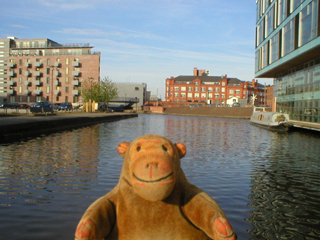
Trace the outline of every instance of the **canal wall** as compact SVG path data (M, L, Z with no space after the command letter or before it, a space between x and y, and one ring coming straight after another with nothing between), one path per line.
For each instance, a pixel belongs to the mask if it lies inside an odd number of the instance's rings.
M251 115L252 115L253 109L252 107L173 107L165 108L164 113L164 114L173 115L197 116L214 117L231 118L246 119L250 119Z
M119 120L129 118L136 117L139 115L135 113L112 113L108 114L104 113L82 113L78 114L60 114L37 116L0 116L0 142L6 142L27 137L37 136L42 134L46 134L60 131L73 129L101 123L106 122Z

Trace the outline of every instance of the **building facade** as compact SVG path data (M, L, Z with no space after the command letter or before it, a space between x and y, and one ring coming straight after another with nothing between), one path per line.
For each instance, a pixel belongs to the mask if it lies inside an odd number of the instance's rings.
M246 105L248 101L253 95L257 95L256 105L264 105L265 97L264 86L260 84L255 79L250 82L242 81L236 78L228 78L227 75L219 76L208 76L209 70L197 70L195 67L193 76L182 76L167 78L166 81L166 90L165 94L167 102L178 102L187 105L193 103L200 103L220 105L226 105L228 100L235 96L242 105Z
M274 78L274 95L276 98L277 111L288 113L292 119L301 121L314 122L320 122L320 49L319 0L256 0L256 36L255 69L255 76L265 78Z
M147 99L147 84L145 83L119 83L115 82L115 86L117 87L118 91L118 97L120 98L124 98L128 100L129 100L132 98L137 98L138 102L138 105L143 105L144 103Z
M8 53L0 63L4 74L0 75L0 87L1 101L25 103L32 103L40 101L48 101L56 103L67 102L77 103L82 101L81 94L81 81L88 79L95 81L100 81L100 53L96 53L91 51L93 47L88 44L60 44L49 39L18 39L13 37L7 39L0 39L0 44L0 49L6 49L6 53ZM2 42L5 47L1 48Z

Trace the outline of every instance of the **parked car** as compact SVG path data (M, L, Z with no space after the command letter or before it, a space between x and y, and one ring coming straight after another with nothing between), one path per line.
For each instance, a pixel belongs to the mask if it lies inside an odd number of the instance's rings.
M58 103L53 103L53 109L57 111L59 110L59 108L60 104Z
M234 102L236 103L233 103L232 107L241 107L240 103L238 102Z
M43 101L45 102L38 102L32 105L31 104L30 111L33 113L44 113L49 112L53 113L53 111L52 104L49 102Z
M60 104L59 109L59 110L64 111L69 111L73 110L73 107L71 102L64 102Z
M198 107L203 107L203 104L198 104Z
M7 102L0 102L0 108L9 108L9 103Z
M30 107L30 105L26 104L20 104L20 108L25 109L31 108Z
M143 105L140 107L149 106L154 106L152 103L148 103Z

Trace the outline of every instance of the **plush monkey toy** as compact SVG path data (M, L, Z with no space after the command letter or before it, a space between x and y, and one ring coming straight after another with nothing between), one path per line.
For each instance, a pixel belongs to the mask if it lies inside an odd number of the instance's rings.
M209 239L220 240L235 240L236 236L224 213L216 202L208 195L200 189L188 182L180 165L180 159L186 155L186 148L184 144L180 143L173 144L170 140L158 135L146 135L138 138L131 143L127 142L120 143L117 149L119 154L124 157L124 161L119 181L113 190L94 202L85 212L78 225L75 236L75 240L100 240L104 239L111 240L117 239L122 240L205 240Z

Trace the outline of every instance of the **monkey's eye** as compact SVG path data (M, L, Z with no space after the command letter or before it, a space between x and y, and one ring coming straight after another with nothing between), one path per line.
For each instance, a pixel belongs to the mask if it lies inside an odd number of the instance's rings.
M167 151L167 149L163 144L162 146L163 150L166 151Z
M140 151L141 149L141 147L139 145L137 148L137 151Z

